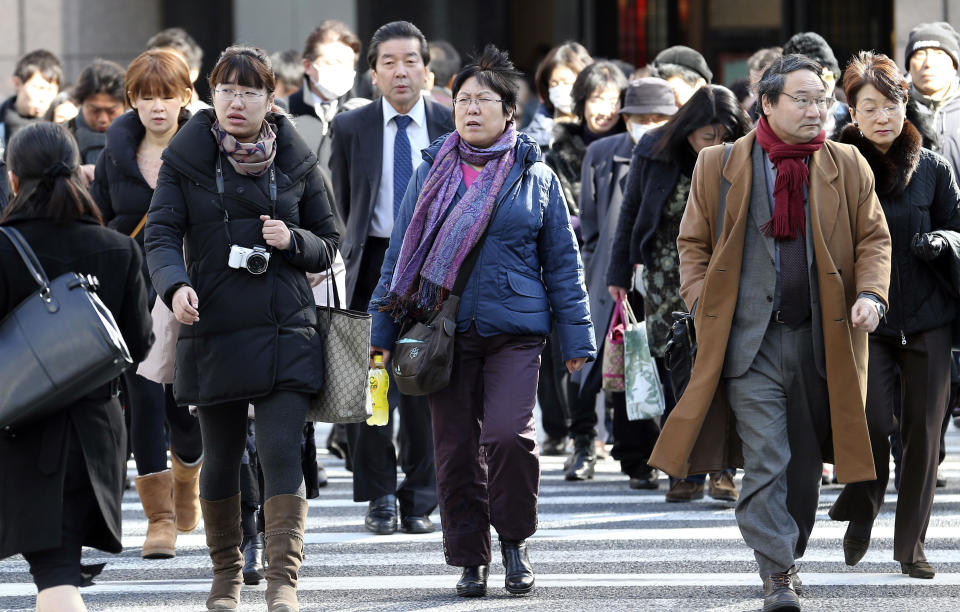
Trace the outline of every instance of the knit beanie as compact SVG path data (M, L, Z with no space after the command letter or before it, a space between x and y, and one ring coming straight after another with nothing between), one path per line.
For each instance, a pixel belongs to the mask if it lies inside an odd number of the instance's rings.
M816 61L824 67L830 69L838 80L842 72L841 71L836 58L831 48L822 36L814 32L803 32L793 35L783 46L782 55L800 54Z
M677 45L662 50L654 59L654 66L661 64L676 64L690 69L702 76L709 85L712 81L713 73L709 68L705 59L699 52L689 47L681 45Z
M934 48L942 50L951 57L955 68L960 66L960 40L958 40L958 34L949 23L943 22L921 23L913 28L909 34L905 52L905 65L909 67L910 59L916 51L927 48Z

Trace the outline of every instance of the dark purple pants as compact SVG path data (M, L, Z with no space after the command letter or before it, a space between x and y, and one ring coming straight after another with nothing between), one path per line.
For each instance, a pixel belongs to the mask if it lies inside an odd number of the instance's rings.
M541 336L498 335L483 338L473 326L467 332L456 335L451 382L448 387L428 396L432 419L438 490L446 562L451 565L461 567L489 564L491 559L490 525L494 527L502 539L523 540L536 531L540 466L534 415L540 357L546 339Z

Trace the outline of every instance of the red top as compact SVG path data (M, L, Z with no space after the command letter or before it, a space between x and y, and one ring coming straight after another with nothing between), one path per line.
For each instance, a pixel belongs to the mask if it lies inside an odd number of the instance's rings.
M463 174L463 179L468 189L480 173L480 172L469 165L465 163L461 163Z

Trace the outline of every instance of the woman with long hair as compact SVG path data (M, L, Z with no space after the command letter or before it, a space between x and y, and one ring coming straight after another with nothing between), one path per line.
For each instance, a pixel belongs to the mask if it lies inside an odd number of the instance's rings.
M709 85L701 88L661 127L646 134L635 148L607 273L608 290L615 299L626 299L627 288L631 286L635 266L643 264L644 312L650 350L657 363L666 398L665 419L675 403L668 373L664 364L664 351L671 329L673 312L686 310L680 295L679 260L676 239L691 186L691 177L699 152L706 147L736 140L750 130L749 119L730 90L718 85ZM686 502L703 497L705 477L700 475L672 482L665 499L670 502ZM711 475L709 494L716 499L735 501L738 495L731 470ZM619 413L623 428L627 426L625 409L615 407L615 429ZM637 449L645 462L651 449Z
M883 54L862 51L853 58L844 73L843 84L854 123L843 131L840 141L857 147L869 164L876 180L875 190L890 228L892 251L889 310L869 339L869 365L867 375L866 413L877 480L846 485L830 511L831 519L849 522L842 542L846 564L855 566L868 550L874 521L884 501L889 475L890 435L900 431L903 451L894 529L894 559L900 562L903 573L915 578L934 578L935 572L924 554L925 531L931 514L936 481L941 432L950 391L951 325L958 313L958 288L951 279L960 253L960 193L948 160L922 146L922 135L905 117L909 87L895 62ZM900 415L894 414L899 392Z
M77 587L89 585L104 565L81 565L81 547L86 546L114 553L121 553L121 501L126 472L126 431L114 381L70 402L59 411L32 425L0 431L0 463L4 472L0 484L0 559L19 553L25 557L38 590L36 609L41 612L70 612L86 610ZM103 227L100 212L84 186L79 169L80 155L73 137L60 125L43 122L24 127L8 142L7 155L13 198L0 220L0 225L16 228L27 240L49 279L70 272L97 277L99 298L111 310L134 361L143 360L153 339L140 249L132 239ZM11 242L0 236L0 320L38 288ZM17 366L4 360L0 368Z
M125 76L125 103L134 110L116 118L106 131L106 147L97 162L91 193L107 226L134 238L143 247L143 229L162 163L161 155L173 137L191 115L185 108L192 98L188 66L179 54L167 49L155 49L144 52L130 63ZM193 531L200 519L198 487L202 448L198 423L185 406L176 406L171 385L163 386L138 374L135 367L124 373L122 387L125 406L130 416L131 444L138 474L135 485L148 520L147 534L141 552L143 558L167 558L175 556L176 533ZM157 295L152 286L148 288L148 302L152 308ZM167 468L168 431L172 470ZM164 350L163 343L158 342L153 350ZM144 265L145 279L149 273Z
M232 609L238 605L243 567L239 468L247 437L247 411L252 402L256 419L256 448L264 479L265 550L269 563L265 596L270 612L298 610L296 590L307 510L301 467L299 442L311 397L322 385L321 339L316 332L316 308L306 273L326 270L340 241L317 160L285 115L273 111L275 79L268 56L260 49L238 45L225 50L209 76L214 108L199 110L167 145L146 226L146 249L151 278L159 296L183 325L177 344L174 392L177 403L197 405L203 443L204 465L200 475L200 501L214 577L207 603L208 609Z

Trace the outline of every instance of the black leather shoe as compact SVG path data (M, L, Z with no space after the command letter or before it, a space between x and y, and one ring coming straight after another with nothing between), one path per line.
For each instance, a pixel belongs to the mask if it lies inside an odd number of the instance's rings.
M373 500L369 502L369 506L365 521L365 525L368 530L379 535L389 535L394 533L397 529L397 500L395 495L389 494Z
M400 530L406 533L415 534L423 534L435 532L435 526L428 516L418 515L408 515L401 518Z
M241 549L243 554L244 564L242 569L243 583L249 585L256 585L265 578L263 564L264 542L264 533L259 533L255 536L243 536Z
M456 586L457 594L462 597L478 597L485 596L487 591L487 581L489 573L489 565L478 565L480 566L467 567L463 568L462 575Z
M318 477L317 484L318 488L322 488L328 486L328 477L324 467L318 464L317 473L318 471Z
M634 476L631 476L629 480L629 485L631 489L646 490L655 490L659 488L658 473L655 469L649 472L640 473Z
M546 437L541 444L540 454L543 456L561 456L566 454L566 438L556 438Z
M795 585L794 577L796 573L796 569L792 567L787 571L774 573L764 580L764 601L763 612L779 611L784 612L801 612L800 601Z
M870 541L870 537L863 538L854 536L847 533L843 539L843 548L845 563L849 566L856 566L869 549Z
M576 481L592 479L594 475L597 459L594 438L590 436L578 437L575 440L575 444L573 453L565 463L564 467L565 479L568 481Z
M505 572L505 588L509 593L519 595L529 593L534 587L535 582L533 569L529 559L525 540L507 540L500 538L500 545Z
M926 560L921 560L913 563L905 563L901 562L901 569L903 574L906 574L913 578L928 579L934 578L936 571Z

